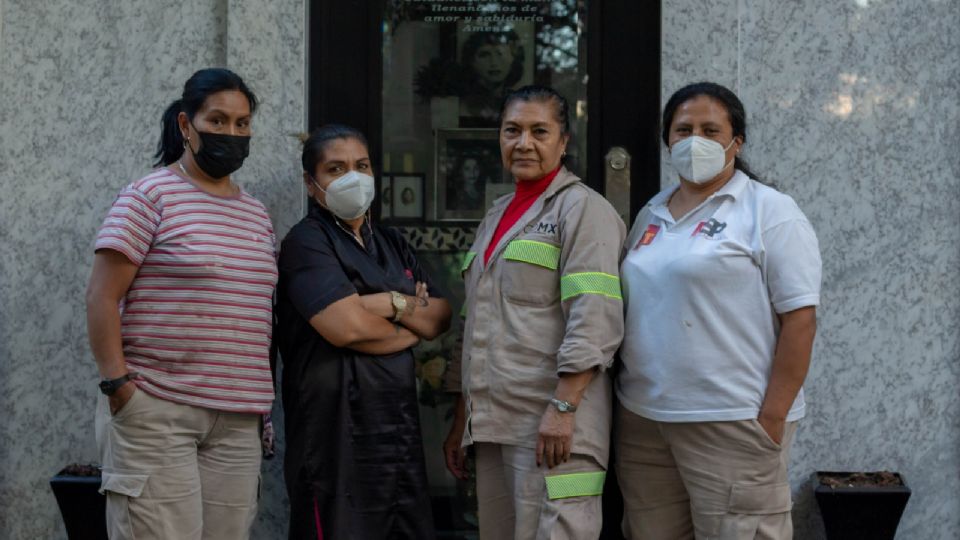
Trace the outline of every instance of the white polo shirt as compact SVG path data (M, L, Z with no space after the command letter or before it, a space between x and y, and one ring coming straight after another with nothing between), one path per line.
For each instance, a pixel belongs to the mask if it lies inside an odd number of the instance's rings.
M617 380L617 397L628 410L655 421L676 422L742 420L757 418L769 379L779 331L778 314L819 304L821 262L817 239L809 222L791 197L754 181L738 170L727 184L682 218L674 221L666 205L676 185L662 191L642 209L626 241L621 273L626 309L625 339L621 349L622 367ZM805 405L802 388L787 416L788 422L804 416Z

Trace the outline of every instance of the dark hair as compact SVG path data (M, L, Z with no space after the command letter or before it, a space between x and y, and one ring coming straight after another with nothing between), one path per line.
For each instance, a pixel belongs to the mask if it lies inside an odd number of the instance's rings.
M552 88L538 85L529 85L510 91L505 97L501 105L499 117L499 122L502 126L505 111L511 104L517 101L532 102L530 101L543 102L552 102L555 106L555 111L556 119L561 126L562 131L561 134L566 134L570 132L569 109L569 105L566 99L562 95Z
M184 140L179 128L177 118L180 112L185 112L191 120L209 96L222 91L235 90L242 92L249 101L251 115L255 112L257 105L257 98L238 75L226 68L207 68L195 72L185 83L181 97L168 106L162 117L162 130L156 153L154 166L168 165L179 159L184 150Z
M464 43L461 53L461 64L466 70L468 83L467 92L482 92L483 90L476 87L477 79L473 66L474 57L481 47L485 45L508 45L513 56L513 60L503 83L505 88L511 87L521 79L523 74L524 49L520 43L519 37L514 30L506 30L498 32L476 32L471 34Z
M301 160L304 171L313 177L317 165L323 161L323 154L330 143L337 139L355 139L362 143L365 147L369 148L366 137L357 129L346 125L331 123L322 126L314 130L304 142Z
M719 102L726 109L734 137L740 136L746 143L746 112L743 104L733 92L724 86L711 82L700 82L690 84L676 91L669 99L664 107L661 129L661 133L664 144L669 145L669 132L675 112L680 105L699 96L707 96ZM753 180L760 180L756 174L751 171L743 158L735 156L734 167L742 171Z

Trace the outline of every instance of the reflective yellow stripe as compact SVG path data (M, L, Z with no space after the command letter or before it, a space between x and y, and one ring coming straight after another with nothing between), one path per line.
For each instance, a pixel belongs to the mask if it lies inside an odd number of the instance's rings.
M578 295L587 294L599 295L622 300L619 276L597 272L584 272L565 275L561 279L561 302Z
M574 497L587 496L597 496L602 494L605 478L605 471L575 473L545 477L548 495L550 500Z
M465 272L473 261L477 254L474 252L466 252L465 256L460 270L461 274Z
M529 263L544 267L553 270L557 269L560 256L560 248L548 243L530 240L513 240L508 245L504 252L504 259Z

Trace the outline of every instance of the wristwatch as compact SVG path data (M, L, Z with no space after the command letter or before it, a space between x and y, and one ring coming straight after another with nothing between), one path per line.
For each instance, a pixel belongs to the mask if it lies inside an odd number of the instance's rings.
M104 395L111 396L122 386L128 382L136 378L136 374L129 372L119 378L103 380L98 385L100 390Z
M398 323L404 314L407 307L407 300L403 295L396 291L390 291L394 313L393 322Z
M577 411L577 406L567 401L555 398L551 398L550 403L555 406L558 411L562 413L571 413Z

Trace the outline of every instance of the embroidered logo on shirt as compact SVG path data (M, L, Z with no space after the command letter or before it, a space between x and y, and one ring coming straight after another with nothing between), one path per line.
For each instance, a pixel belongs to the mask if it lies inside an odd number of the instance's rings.
M540 233L552 234L556 234L557 223L553 223L539 222L537 226L536 231Z
M413 273L411 269L407 268L408 269L404 269L404 273L406 277L406 278L411 280L414 278Z
M713 238L725 229L727 225L725 222L720 222L713 218L708 219L710 220L700 222L696 227L690 236L692 237L698 234L702 234L709 238Z
M645 231L642 236L633 249L635 250L642 246L650 244L653 240L659 231L660 227L658 225L650 224Z

